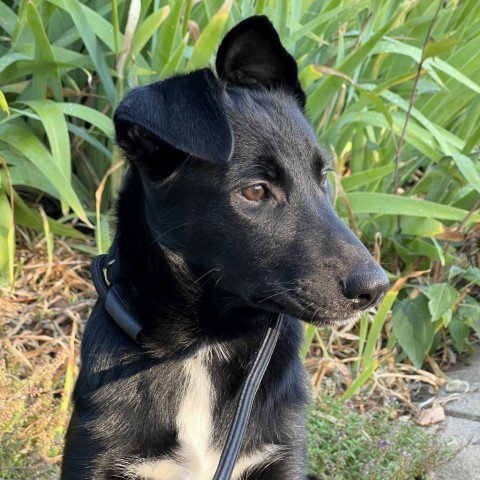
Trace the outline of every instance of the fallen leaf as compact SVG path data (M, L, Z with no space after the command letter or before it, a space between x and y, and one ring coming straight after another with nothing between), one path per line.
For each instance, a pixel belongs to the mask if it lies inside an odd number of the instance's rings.
M418 425L423 426L429 426L440 422L445 419L445 415L443 406L439 404L434 403L433 406L427 409L419 411L416 415L414 420Z

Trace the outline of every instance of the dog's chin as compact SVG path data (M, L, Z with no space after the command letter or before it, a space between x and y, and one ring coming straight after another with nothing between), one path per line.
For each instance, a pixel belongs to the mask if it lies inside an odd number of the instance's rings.
M326 325L335 326L344 328L348 327L352 327L360 318L362 313L358 312L347 318L341 319L336 318L334 319L325 319L325 322L320 325Z
M297 306L295 302L290 302L286 301L282 302L260 299L252 302L256 309L264 310L270 313L284 314L302 321L322 327L328 326L347 327L352 325L358 321L361 316L361 312L357 311L355 312L349 311L343 314L337 312L333 315L328 310L311 304L308 308Z

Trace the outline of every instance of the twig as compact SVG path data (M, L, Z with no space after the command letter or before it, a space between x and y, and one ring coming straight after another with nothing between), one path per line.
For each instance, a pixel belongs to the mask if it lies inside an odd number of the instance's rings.
M418 67L407 112L396 153L394 177L394 193L398 195L398 179L400 159L407 127L415 101L417 88L424 61L426 60L425 55L425 51L430 38L433 27L440 10L446 0L440 0L436 11L431 22L422 47L421 58ZM400 231L400 217L397 215L397 230Z

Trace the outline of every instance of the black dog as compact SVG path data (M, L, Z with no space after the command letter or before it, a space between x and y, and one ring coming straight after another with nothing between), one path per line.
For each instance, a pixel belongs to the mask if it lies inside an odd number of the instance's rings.
M328 162L304 113L305 96L299 83L296 63L283 47L275 30L266 17L251 17L229 32L220 46L216 62L218 79L208 68L132 90L115 112L116 139L131 164L118 200L116 236L109 255L114 262L108 269L109 280L120 288L140 320L142 331L137 343L124 333L107 313L102 302L97 303L86 328L82 348L82 367L74 394L75 409L67 435L61 479L212 480L242 386L273 311L286 313L286 322L256 399L232 479L306 480L304 413L308 395L306 377L298 354L304 328L298 318L317 325L342 324L358 317L360 312L376 304L387 287L387 278L365 248L335 214L326 177Z

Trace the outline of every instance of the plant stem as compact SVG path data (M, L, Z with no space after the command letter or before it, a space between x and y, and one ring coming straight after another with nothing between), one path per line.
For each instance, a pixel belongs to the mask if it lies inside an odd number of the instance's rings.
M398 179L400 159L407 127L415 101L417 88L423 65L425 59L425 51L430 38L433 27L440 10L443 5L445 0L439 0L439 3L431 22L422 47L421 58L418 67L407 112L396 153L394 177L394 193L398 196ZM397 216L397 231L400 232L400 216Z
M182 38L184 38L188 31L188 22L190 17L190 13L192 6L192 0L187 0L186 3L182 28Z

